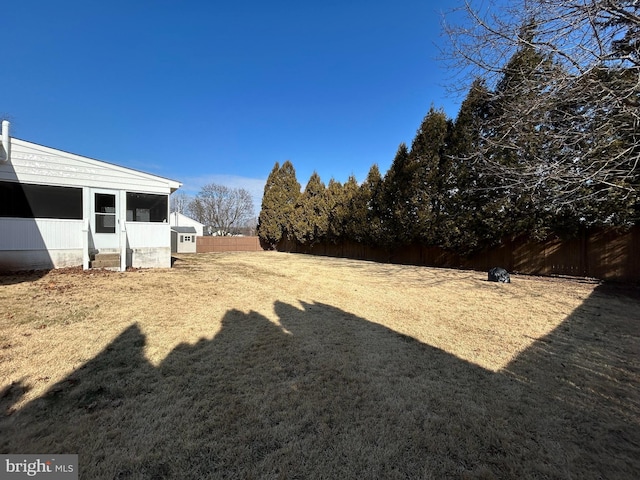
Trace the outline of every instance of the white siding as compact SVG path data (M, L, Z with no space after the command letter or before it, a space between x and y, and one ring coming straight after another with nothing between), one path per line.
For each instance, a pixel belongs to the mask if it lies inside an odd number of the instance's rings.
M178 233L177 238L177 245L176 249L177 253L197 253L197 245L195 235L186 233ZM188 236L189 241L184 241Z
M164 247L170 248L170 227L168 223L127 222L126 223L127 240L129 248L149 247L151 248Z
M0 218L0 270L19 270L59 268L83 265L83 220L34 219Z
M83 248L82 228L83 220L41 219L0 218L0 250L39 250L43 249L50 250L61 249L59 250L79 249Z
M64 186L87 186L97 188L114 189L146 193L162 193L167 194L181 186L178 182L105 162L84 157L28 142L16 139L11 139L11 161L0 165L0 180L17 181L25 183L46 184Z

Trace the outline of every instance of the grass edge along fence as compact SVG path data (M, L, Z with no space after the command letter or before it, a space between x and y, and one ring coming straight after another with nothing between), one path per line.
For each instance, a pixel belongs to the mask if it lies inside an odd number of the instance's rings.
M372 247L354 242L326 243L311 245L303 245L291 240L281 241L277 246L278 251L348 258L381 262L476 270L487 270L495 266L500 266L512 272L533 275L562 275L595 278L605 280L632 282L640 282L640 226L635 226L623 232L613 229L602 229L585 231L576 238L565 240L556 238L543 241L534 241L521 237L513 239L505 239L500 246L484 250L469 256L463 256L441 248L419 245L412 245L395 248Z

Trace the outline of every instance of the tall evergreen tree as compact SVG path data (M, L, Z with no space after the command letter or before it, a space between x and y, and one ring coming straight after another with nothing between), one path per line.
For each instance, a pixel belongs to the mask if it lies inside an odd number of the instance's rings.
M340 183L331 178L325 191L326 199L325 203L328 211L328 223L327 240L334 243L338 242L346 237L346 227L347 219L350 213L349 210L351 198L353 191L348 189L349 183L347 182L344 186Z
M308 182L304 191L298 200L295 210L295 219L293 225L293 230L295 237L300 243L305 244L312 245L326 239L329 231L329 212L327 204L327 197L325 193L326 188L317 172L313 172Z
M446 152L447 143L452 125L443 110L437 110L431 107L421 124L412 143L411 150L409 156L411 164L415 166L414 178L411 182L415 189L414 197L418 203L415 216L414 235L415 240L433 245L441 245L446 234L446 208L445 198L447 191L450 172L450 159Z
M553 203L553 228L558 231L571 233L581 228L595 226L628 226L640 221L637 208L640 201L640 122L629 110L628 105L623 108L610 98L608 106L602 107L603 99L613 92L630 89L629 83L639 81L629 69L620 68L596 69L567 88L583 91L580 103L571 99L576 95L570 92L555 104L553 112L553 126L556 131L579 131L584 133L577 143L558 142L556 150L560 153L553 159L554 170L549 173L554 182L550 189L557 191L563 189L563 196ZM607 91L588 89L586 84L606 85ZM640 87L638 87L637 99L640 112ZM574 186L570 189L565 188L568 181ZM595 81L590 77L599 77Z
M488 149L484 151L484 161L496 183L494 187L498 195L505 200L505 207L509 214L504 225L504 234L528 234L541 239L548 235L550 193L553 179L545 175L548 160L556 156L558 145L548 141L547 133L553 128L547 106L539 102L540 97L553 81L556 65L532 45L537 26L535 20L530 20L520 30L521 45L504 67L502 75L495 88L491 113L485 139ZM534 182L528 181L531 175L538 176Z
M276 162L266 181L261 206L261 210L258 217L257 233L261 240L273 249L281 239L283 234L283 228L280 198L282 193L279 189L278 184L278 176L280 169L280 164Z
M379 206L383 223L382 235L380 239L384 244L395 245L405 245L411 243L416 237L419 227L419 214L423 201L420 195L417 172L418 166L416 159L410 156L406 144L401 143L390 167L383 179L381 200Z
M366 215L367 211L366 206L366 202L363 202L361 189L354 175L350 175L347 181L343 186L344 211L343 224L343 238L360 243L364 242L365 235L364 235L367 225Z
M292 238L295 207L300 195L300 185L297 180L294 167L290 161L285 161L281 168L277 161L266 182L257 228L258 236L273 249L283 238Z
M360 242L362 241L369 246L384 246L390 244L389 235L389 230L385 224L384 215L384 191L383 180L377 164L371 166L366 179L360 186L358 194L354 203L354 215L356 215L357 220L350 229L352 238Z
M472 85L464 101L455 120L448 143L447 151L450 159L450 172L446 198L446 209L449 214L448 234L444 246L464 254L473 252L501 239L505 212L502 200L494 188L499 179L484 170L477 156L477 152L484 148L484 130L488 125L487 121L491 108L491 93L482 79L477 79Z

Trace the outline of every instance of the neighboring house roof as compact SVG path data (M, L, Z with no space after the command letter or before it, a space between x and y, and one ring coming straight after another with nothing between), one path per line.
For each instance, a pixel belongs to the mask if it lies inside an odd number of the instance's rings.
M195 227L185 227L173 226L172 225L171 230L176 232L179 233L184 233L195 234L197 233Z
M180 225L199 226L204 227L204 224L201 223L183 214L173 211L170 215L170 221L171 225Z

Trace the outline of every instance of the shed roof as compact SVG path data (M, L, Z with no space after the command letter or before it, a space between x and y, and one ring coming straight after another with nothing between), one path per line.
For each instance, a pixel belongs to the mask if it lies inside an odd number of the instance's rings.
M183 233L196 234L197 232L194 226L173 226L172 225L171 230L176 232L179 233Z

